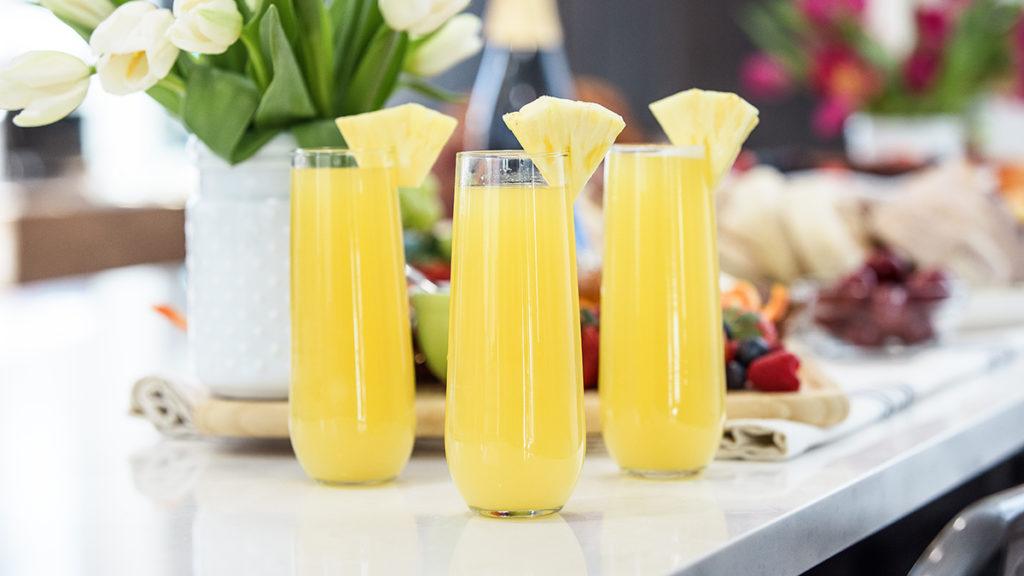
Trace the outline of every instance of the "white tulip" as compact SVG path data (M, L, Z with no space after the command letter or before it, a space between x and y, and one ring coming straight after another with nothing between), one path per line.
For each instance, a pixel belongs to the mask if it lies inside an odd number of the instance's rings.
M98 57L97 70L104 89L112 94L127 94L149 89L169 73L180 51L167 39L167 32L174 22L174 18L170 11L163 9L143 0L134 0L120 6L96 28L91 37L90 44L94 52Z
M443 24L466 7L470 0L379 0L379 8L388 26L395 30L407 31L414 36L423 36L436 30Z
M92 71L86 63L71 55L54 51L32 51L17 57L0 71L0 110L22 110L13 120L15 125L23 127L35 127L53 123L65 117L77 108L86 96Z
M173 10L176 19L169 31L169 38L174 45L183 50L205 54L221 54L237 41L241 33L243 22L242 16L233 0L175 0Z
M430 77L441 73L476 54L482 47L483 41L480 35L482 26L480 18L471 14L461 14L452 18L434 35L417 47L407 58L405 65L406 71L419 76Z
M868 0L865 10L865 25L868 36L874 40L894 61L902 61L913 49L917 41L916 26L914 18L914 13L917 2L913 0Z
M109 0L41 0L41 4L63 20L91 30L97 26L115 10L114 4Z

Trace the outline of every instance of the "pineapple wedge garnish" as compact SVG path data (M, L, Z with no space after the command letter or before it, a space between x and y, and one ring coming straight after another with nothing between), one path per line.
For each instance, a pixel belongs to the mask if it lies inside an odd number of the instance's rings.
M428 175L442 149L457 125L457 119L413 103L371 112L337 118L336 123L349 148L358 155L359 149L394 148L398 164L398 187L418 188Z
M710 151L710 168L714 179L712 189L731 168L739 154L744 142L758 124L758 110L736 94L690 89L652 103L648 106L674 146L707 146Z
M528 154L566 153L567 157L565 185L569 200L573 201L586 184L625 125L620 116L595 103L568 100L547 96L543 96L522 107L520 111L505 114L503 119ZM553 181L554 167L551 163L540 159L537 164L539 170L549 181Z

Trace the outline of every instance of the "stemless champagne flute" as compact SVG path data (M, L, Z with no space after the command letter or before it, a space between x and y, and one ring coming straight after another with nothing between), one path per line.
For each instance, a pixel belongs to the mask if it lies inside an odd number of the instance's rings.
M392 151L386 150L300 149L294 154L292 180L292 376L290 398L290 436L297 458L308 476L326 484L375 483L398 476L411 454L415 431L413 362L401 227Z
M571 215L564 186L565 156L556 154L541 156L504 152L462 152L457 158L445 440L447 463L456 485L471 508L483 514L495 516L538 516L558 511L568 499L578 477L585 451L585 426L582 402L581 361L576 334L580 328L574 308L575 279L570 261Z
M724 419L725 387L716 228L708 159L704 147L676 148L668 146L615 146L606 163L604 264L603 268L599 375L604 440L612 456L624 470L644 476L685 476L699 471L711 461L720 441Z

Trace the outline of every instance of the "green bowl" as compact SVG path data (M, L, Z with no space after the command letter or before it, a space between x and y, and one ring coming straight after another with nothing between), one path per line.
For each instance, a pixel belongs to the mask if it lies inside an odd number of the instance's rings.
M429 294L425 293L413 293L410 298L416 315L416 337L420 348L424 354L427 366L432 373L443 382L446 378L448 341L449 311L449 293L443 293Z

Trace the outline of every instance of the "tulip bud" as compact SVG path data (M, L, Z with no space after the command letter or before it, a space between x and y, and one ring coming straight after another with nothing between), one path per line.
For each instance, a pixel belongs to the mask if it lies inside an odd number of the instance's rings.
M462 10L469 4L469 0L379 0L379 8L388 26L395 30L407 31L414 36L423 36L436 30L447 21Z
M113 12L115 8L114 4L109 0L41 0L42 5L64 21L81 27L91 31Z
M466 59L472 57L481 49L483 42L480 35L482 24L477 16L470 14L461 14L452 18L434 35L415 48L407 57L404 68L408 72L418 76L429 77L440 74Z
M173 10L176 19L169 31L169 38L174 45L183 50L205 54L221 54L237 41L240 36L243 22L242 16L233 0L175 0Z
M21 127L35 127L53 123L67 116L79 106L87 93L91 71L88 65L76 57L57 51L32 51L17 57L0 71L0 110L22 110L13 120L14 124Z
M158 8L145 0L133 0L120 6L96 28L91 37L90 44L94 52L98 57L97 70L104 89L113 94L125 94L148 90L168 74L175 63L179 50L167 39L167 32L175 20L170 11Z

